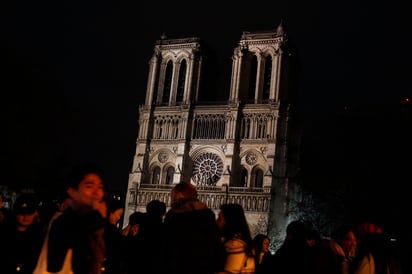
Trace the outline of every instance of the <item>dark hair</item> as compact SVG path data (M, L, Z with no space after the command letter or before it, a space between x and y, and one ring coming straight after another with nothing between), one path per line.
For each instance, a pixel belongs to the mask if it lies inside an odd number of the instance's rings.
M96 164L90 163L86 162L88 163L81 163L72 167L72 168L69 172L66 179L66 188L72 188L77 189L79 185L79 184L84 178L87 174L96 174L102 178L103 176L103 172L98 168Z
M248 254L252 254L253 248L253 241L251 236L250 229L245 216L243 207L240 204L232 203L230 204L222 204L220 208L224 218L225 224L221 232L223 237L228 240L238 237L243 240L246 244L246 251Z
M306 241L306 237L307 229L306 225L303 221L299 220L294 220L289 223L286 228L286 240L289 241Z
M331 234L331 238L335 240L339 241L345 238L346 234L350 231L354 231L354 227L352 225L348 224L340 224L334 229L333 230Z
M255 252L255 253L258 257L259 255L262 250L262 246L263 242L265 239L269 239L270 242L270 240L268 236L264 234L257 234L253 239L254 246Z
M146 212L151 215L156 216L161 216L165 214L166 214L166 210L167 208L166 203L163 202L159 200L151 200L146 206Z
M183 194L184 198L187 199L196 199L197 197L197 191L195 186L189 182L180 182L173 187L172 191Z
M133 212L129 217L129 225L142 224L146 219L147 214L139 211L135 211L137 212Z

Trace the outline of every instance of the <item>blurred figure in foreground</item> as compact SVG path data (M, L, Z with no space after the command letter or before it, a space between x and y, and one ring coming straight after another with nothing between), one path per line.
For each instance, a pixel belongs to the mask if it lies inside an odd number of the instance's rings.
M107 204L107 221L104 233L104 237L106 246L106 258L104 266L106 274L120 274L124 272L125 241L126 237L122 235L121 231L119 227L119 222L122 216L124 211L122 202L116 199L108 199Z
M243 207L239 204L225 204L221 205L219 214L216 222L219 228L221 239L225 249L225 261L222 270L218 273L255 273L255 255L253 242L248 224L244 212Z
M174 274L212 274L216 272L221 262L221 244L219 238L214 212L203 203L197 199L197 191L194 185L189 182L183 182L175 185L171 192L171 208L167 213L164 222L163 244L159 248L163 253L161 263L163 268L163 273Z
M62 214L55 218L50 228L48 236L48 271L53 272L59 271L62 267L68 250L72 248L72 267L75 274L101 274L104 268L104 261L106 257L106 246L103 238L107 214L107 207L104 199L105 193L103 179L101 170L92 164L80 164L72 169L68 175L67 180L67 192L70 198L68 207L62 211Z
M357 250L357 240L355 236L353 227L348 224L340 224L331 232L331 239L321 239L320 246L315 250L314 257L314 274L349 274L351 269L351 265Z
M274 269L272 264L273 262L273 255L271 254L269 249L270 245L270 240L268 236L264 234L258 234L253 238L255 257L255 274L267 274L272 273Z
M154 254L146 254L145 239L143 235L144 226L147 221L147 213L137 211L132 213L129 217L129 221L125 228L121 232L125 237L125 244L124 257L125 263L124 265L125 273L132 274L139 273L145 263L145 259L148 255L156 257L159 259L159 257ZM147 271L147 269L144 270Z
M296 220L289 223L286 228L286 236L283 243L279 249L275 252L273 265L274 269L277 274L308 274L313 272L312 265L313 265L311 251L306 241L306 234L307 228L304 222L299 220Z
M33 273L42 246L44 235L45 235L38 219L38 208L35 196L28 194L21 194L15 201L12 212L12 220L0 229L0 241L1 245L0 252L0 272L7 274L19 273L22 274L29 274Z
M368 222L361 222L356 228L356 234L358 241L358 253L354 262L354 274L402 274L403 272L399 259L393 251L395 250L389 246L390 242L386 238L381 228L376 224Z

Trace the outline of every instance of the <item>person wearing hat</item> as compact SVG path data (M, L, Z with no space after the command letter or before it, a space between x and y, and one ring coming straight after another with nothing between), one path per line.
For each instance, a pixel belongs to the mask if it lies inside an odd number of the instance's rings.
M38 216L36 198L30 194L21 194L16 200L13 206L12 212L13 220L7 225L2 227L0 234L0 242L2 247L0 250L0 260L1 272L9 274L15 273L24 274L32 273L35 267L42 245L43 239L45 235L39 222L38 221Z

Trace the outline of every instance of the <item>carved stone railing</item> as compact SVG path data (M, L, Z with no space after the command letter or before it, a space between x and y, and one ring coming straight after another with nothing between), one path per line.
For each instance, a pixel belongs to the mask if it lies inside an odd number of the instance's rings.
M259 188L237 187L228 187L225 185L221 187L215 186L197 186L198 196L199 200L207 204L207 206L213 210L219 210L221 204L228 203L237 203L242 205L245 211L250 212L269 212L271 195L270 188ZM141 207L145 207L148 202L155 199L165 202L168 206L170 203L170 192L173 186L174 185L148 184L141 184L139 188L128 189L131 196L129 200L129 206Z

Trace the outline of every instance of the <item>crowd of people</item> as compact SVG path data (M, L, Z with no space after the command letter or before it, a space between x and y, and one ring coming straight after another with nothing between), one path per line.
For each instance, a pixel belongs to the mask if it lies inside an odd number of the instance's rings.
M365 222L356 225L342 224L336 226L329 238L323 238L311 225L299 220L291 221L286 228L286 235L282 244L273 254L270 250L271 239L265 233L252 236L242 205L234 203L222 204L217 215L198 199L196 187L188 181L175 184L170 194L171 204L167 205L156 199L148 203L145 212L136 211L129 216L128 223L120 228L119 223L124 213L123 203L106 196L102 171L94 165L87 164L74 167L66 178L66 193L56 210L47 216L40 214L36 197L31 194L23 194L18 197L10 211L1 206L5 196L0 192L0 272L6 274L58 273L71 274L135 274L139 273L158 274L264 274L272 273L281 274L405 274L399 255L391 247L381 228L377 224Z

